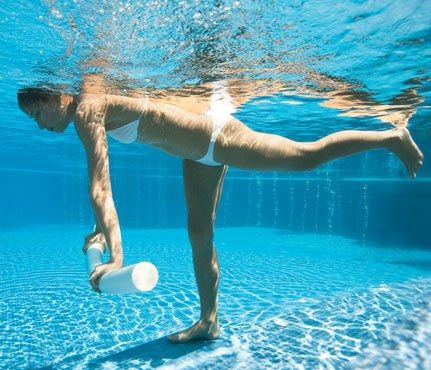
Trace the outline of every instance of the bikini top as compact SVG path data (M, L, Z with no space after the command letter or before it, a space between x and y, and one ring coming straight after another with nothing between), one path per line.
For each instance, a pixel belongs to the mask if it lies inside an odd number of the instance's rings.
M116 140L121 142L127 144L133 143L137 139L138 135L138 127L141 119L148 105L148 98L146 98L144 107L140 116L138 119L127 124L112 130L106 132L108 135Z
M107 132L107 134L118 141L119 141L123 143L128 144L133 142L136 141L138 134L138 128L140 119L138 119L127 124Z

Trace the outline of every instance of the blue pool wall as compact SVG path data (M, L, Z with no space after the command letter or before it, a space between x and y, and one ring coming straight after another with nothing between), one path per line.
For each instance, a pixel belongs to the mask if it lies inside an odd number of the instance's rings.
M431 213L431 191L430 182L420 177L415 181L407 179L394 157L378 151L367 155L361 155L337 161L311 172L286 174L273 172L263 173L230 169L225 180L222 199L218 211L216 223L218 227L254 226L276 228L289 232L333 234L355 238L359 243L376 242L385 244L425 248L430 247L429 224ZM12 168L0 169L0 177L3 187L0 197L2 207L0 229L53 225L88 225L89 229L94 222L88 195L87 175L84 152L80 149L75 152L63 152L65 161L49 168L43 167L43 161L36 161L32 168L25 168L23 163ZM128 158L119 151L111 151L110 159L112 188L121 226L125 228L185 228L186 216L181 168L182 159L174 158L153 149L139 146L140 154ZM374 167L379 174L390 173L388 177L370 177L369 173ZM70 157L80 166L65 166ZM368 161L366 171L362 172L364 161ZM353 168L353 175L345 175ZM393 164L391 168L386 168L389 162Z

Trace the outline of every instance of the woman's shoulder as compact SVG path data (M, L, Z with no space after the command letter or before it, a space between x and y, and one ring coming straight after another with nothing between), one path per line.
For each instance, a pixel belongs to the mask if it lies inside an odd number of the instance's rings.
M106 112L107 100L106 95L102 94L90 94L86 93L78 95L78 99L76 111L76 118L81 121L93 120L98 117L104 116Z
M83 93L85 94L80 94L78 97L78 106L80 105L85 106L83 105L91 106L95 106L106 105L107 98L107 94L97 94Z

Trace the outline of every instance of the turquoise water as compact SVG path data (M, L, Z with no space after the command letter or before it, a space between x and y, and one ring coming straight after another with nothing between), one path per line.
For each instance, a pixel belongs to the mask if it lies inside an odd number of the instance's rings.
M202 367L219 369L234 368L314 368L319 366L341 368L357 368L355 364L369 363L373 366L384 358L390 361L387 368L398 368L409 357L413 369L430 364L427 349L430 338L431 251L413 248L406 250L369 244L363 245L352 239L321 234L293 234L279 229L259 228L220 228L216 235L221 271L220 300L220 319L223 329L221 340L215 342L178 345L167 343L166 335L193 323L199 310L190 251L185 230L177 229L124 230L126 264L150 259L158 268L160 276L159 285L151 292L126 296L98 296L89 289L86 280L84 256L79 253L80 236L87 231L81 228L47 228L39 227L22 233L6 232L1 235L1 318L2 365L6 368L28 367L81 368L170 368L193 369Z
M274 369L430 369L431 316L431 240L428 227L431 216L431 146L430 1L337 2L305 1L58 1L0 1L0 39L2 44L0 88L0 369L52 368ZM179 89L218 80L259 81L264 87L282 83L284 87L268 95L259 89L234 115L254 130L282 135L295 140L310 141L342 129L381 130L392 128L384 119L384 113L354 116L360 110L386 107L386 113L410 110L409 129L425 155L424 167L413 182L395 156L385 151L374 151L335 161L307 173L262 173L229 168L216 221L216 240L221 272L219 304L222 335L218 341L172 345L165 337L194 323L199 314L199 304L186 228L181 161L151 148L109 141L111 179L123 237L126 264L147 260L157 265L160 275L159 285L151 292L126 296L100 296L90 290L81 249L84 236L93 229L93 217L87 193L87 176L84 152L72 126L61 136L43 132L16 107L16 90L29 85L48 86L71 92L78 92L84 75L99 72L115 94L128 95L133 90ZM348 84L351 108L330 107L329 93L335 94Z

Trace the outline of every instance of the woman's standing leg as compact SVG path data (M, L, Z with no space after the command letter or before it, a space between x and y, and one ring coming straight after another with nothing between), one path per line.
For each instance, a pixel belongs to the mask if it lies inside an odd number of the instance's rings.
M218 321L218 293L219 269L217 255L213 241L215 216L222 191L223 180L228 167L224 166L210 167L188 159L183 161L183 175L187 208L188 233L193 253L193 261L200 299L201 312L199 321L186 330L170 335L168 339L175 342L185 342L195 339L216 339L220 333Z

